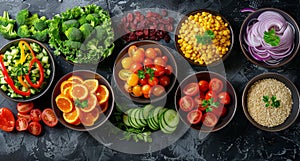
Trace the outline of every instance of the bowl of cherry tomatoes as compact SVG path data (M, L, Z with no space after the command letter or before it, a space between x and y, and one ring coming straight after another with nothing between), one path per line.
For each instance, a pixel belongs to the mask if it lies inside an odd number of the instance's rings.
M121 50L115 62L113 72L113 77L116 84L118 88L127 98L135 102L140 103L147 103L156 102L164 98L171 90L176 83L177 69L177 65L175 60L172 54L167 48L154 41L144 40L131 43Z
M176 108L180 115L180 118L189 126L197 130L204 132L212 132L217 131L221 129L227 125L232 119L235 113L237 105L237 97L234 89L230 82L225 79L222 75L212 72L207 71L203 71L190 75L183 80L178 87L175 93L175 99L174 99Z

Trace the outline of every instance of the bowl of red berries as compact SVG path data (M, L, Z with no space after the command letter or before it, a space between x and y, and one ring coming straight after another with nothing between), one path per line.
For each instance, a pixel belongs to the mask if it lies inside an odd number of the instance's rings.
M180 117L186 124L194 129L199 130L203 132L212 132L217 131L221 129L227 125L232 119L235 113L237 105L237 97L234 89L230 82L224 77L218 73L206 71L203 71L190 75L183 80L178 87L175 93L175 103L176 109L180 115Z

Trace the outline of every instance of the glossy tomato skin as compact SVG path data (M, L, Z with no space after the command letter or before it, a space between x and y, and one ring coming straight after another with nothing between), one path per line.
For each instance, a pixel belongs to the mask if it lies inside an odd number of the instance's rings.
M16 124L16 129L19 131L23 131L27 130L28 126L28 121L24 118L18 118L16 121L15 126Z
M163 75L164 75L165 71L165 68L159 65L154 65L156 66L152 68L154 71L154 75L155 77L159 77Z
M195 103L192 97L187 95L182 97L181 97L179 101L179 106L181 109L182 110L186 112L190 111L195 107Z
M187 118L189 122L189 123L193 124L197 124L200 123L202 116L202 112L199 110L193 110L191 111L187 114Z
M151 87L152 86L158 85L159 81L157 77L152 77L152 80L151 77L149 80L148 78L148 83Z
M225 105L226 105L230 104L231 100L230 96L228 92L222 92L218 94L218 98L220 102L221 103Z
M151 90L151 94L153 94L155 96L161 96L164 92L165 94L165 88L163 86L159 85L156 85L152 87Z
M194 100L196 107L199 109L197 110L204 111L206 110L206 107L203 107L202 104L203 99L201 98L199 97L201 96L197 96L193 98L195 99Z
M169 85L170 83L170 78L167 76L165 75L159 78L159 84L165 87Z
M142 85L144 85L148 84L148 78L141 78L143 79L139 79L139 83Z
M209 99L213 98L213 102L217 102L218 100L218 98L215 92L211 90L207 92L205 96L205 100L209 100Z
M41 120L41 116L42 114L41 110L37 109L32 109L30 112L30 116L32 121L40 121Z
M204 114L202 118L202 121L205 126L209 127L213 127L217 124L218 120L217 116L213 113L212 112L208 112Z
M199 87L197 83L190 83L188 84L184 87L183 92L184 94L190 96L194 96L198 94L199 94Z
M0 129L4 131L9 132L13 131L15 126L15 119L13 114L9 108L4 107L0 109Z
M40 135L42 131L42 127L40 123L36 121L31 121L33 122L29 123L28 128L28 130L31 134L36 135Z
M25 114L17 113L17 118L22 118L26 119L28 123L31 122L31 118L30 114Z
M53 110L49 108L47 108L43 110L41 118L42 118L42 120L46 125L50 127L55 127L53 126L57 125L58 121L57 117L55 115Z
M131 71L135 73L139 72L138 71L138 70L142 70L143 67L142 64L138 63L133 63L130 68L130 72Z
M211 90L217 93L221 92L223 88L223 83L220 79L216 78L212 78L209 82L209 90Z
M165 74L167 75L171 75L173 72L173 67L171 65L167 65L165 68Z
M200 91L205 92L208 90L209 84L206 80L200 80L198 84L199 84Z
M24 102L20 102L18 103L17 104L17 111L22 114L27 114L31 111L29 110L32 110L34 106L33 102L28 102L22 103Z

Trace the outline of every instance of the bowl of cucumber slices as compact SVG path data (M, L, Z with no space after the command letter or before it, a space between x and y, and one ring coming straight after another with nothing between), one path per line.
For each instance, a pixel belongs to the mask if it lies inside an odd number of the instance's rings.
M26 102L34 100L40 97L46 93L54 79L55 67L54 61L52 56L46 46L39 42L35 40L27 38L22 38L11 41L5 45L0 49L0 91L3 96L10 100L17 102Z

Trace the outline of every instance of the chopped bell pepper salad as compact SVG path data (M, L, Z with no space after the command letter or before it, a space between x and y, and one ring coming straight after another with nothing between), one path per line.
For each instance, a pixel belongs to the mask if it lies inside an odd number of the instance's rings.
M33 42L29 43L23 40L20 40L17 45L12 46L2 54L2 52L0 56L0 68L2 72L0 72L0 86L1 90L5 92L9 97L14 98L28 98L33 95L38 93L46 87L48 83L48 78L50 78L51 72L51 66L49 58L47 51L38 44Z

